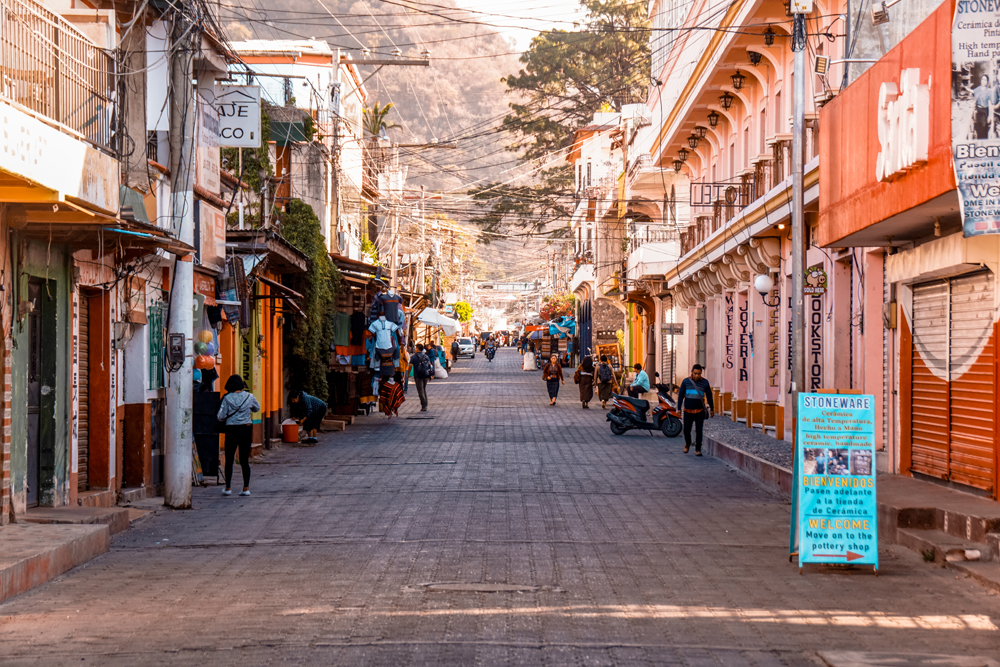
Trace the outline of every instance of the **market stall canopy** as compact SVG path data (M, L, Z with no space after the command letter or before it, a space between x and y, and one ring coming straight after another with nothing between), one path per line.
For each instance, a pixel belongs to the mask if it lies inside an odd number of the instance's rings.
M418 316L418 321L429 326L433 326L440 327L446 335L451 336L458 334L460 330L460 326L458 322L441 314L433 308L425 308Z
M576 332L576 323L575 318L563 316L557 320L548 322L549 331L549 335L563 337L570 336L574 336Z

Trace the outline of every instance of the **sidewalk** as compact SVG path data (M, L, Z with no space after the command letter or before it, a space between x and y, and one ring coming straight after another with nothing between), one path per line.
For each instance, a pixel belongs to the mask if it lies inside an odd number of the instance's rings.
M905 546L921 554L924 560L955 569L985 586L1000 591L1000 504L992 500L903 475L883 474L878 477L878 502L879 538L883 543ZM704 454L720 459L769 490L790 496L792 488L792 446L724 418L706 422Z

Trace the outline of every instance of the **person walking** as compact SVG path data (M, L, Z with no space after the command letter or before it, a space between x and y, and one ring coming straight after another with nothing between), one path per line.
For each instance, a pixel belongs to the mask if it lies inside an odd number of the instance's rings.
M457 361L460 351L460 347L458 342L457 337L452 341L450 348L453 365Z
M685 445L683 451L688 453L691 443L691 428L693 424L696 430L695 449L696 456L702 456L703 427L706 416L710 417L714 416L714 400L709 381L702 377L703 367L696 363L692 368L691 375L683 380L678 391L678 410L683 412L683 420Z
M227 496L231 495L231 484L233 472L234 459L238 449L244 488L239 495L250 496L249 485L251 472L249 460L251 452L253 425L251 415L261 409L255 396L245 390L246 386L241 376L233 374L228 379L224 387L227 393L222 400L216 419L224 423L225 477L225 487L221 494Z
M316 435L321 423L327 412L327 404L321 400L300 390L289 394L293 412L302 416L297 420L308 437L302 442L313 444L318 442Z
M549 362L543 369L542 378L546 381L548 393L550 400L550 405L555 405L559 390L560 384L565 384L562 368L556 355L552 355Z
M633 367L636 372L636 375L632 383L627 390L628 395L633 398L639 398L644 393L648 392L650 389L649 379L641 364L637 362Z
M589 409L589 402L593 399L594 391L594 375L595 369L592 356L586 355L577 369L575 379L578 378L577 382L579 386L580 398L583 409Z
M522 371L533 371L537 370L536 357L533 344L531 341L527 341L525 345L522 363Z
M434 375L434 371L432 361L425 352L425 347L421 344L415 346L415 352L410 358L410 364L413 370L414 381L420 401L421 407L420 411L427 411L428 401L426 388L429 381Z
M412 363L410 359L415 352L414 344L411 342L406 346L405 354L401 354L401 365L400 369L403 373L404 381L404 386L403 390L404 394L408 393L408 389L410 378L413 374Z
M608 361L607 355L600 355L600 363L597 368L596 377L598 385L598 396L601 401L602 408L606 409L608 401L612 399L613 392L616 386L614 370Z

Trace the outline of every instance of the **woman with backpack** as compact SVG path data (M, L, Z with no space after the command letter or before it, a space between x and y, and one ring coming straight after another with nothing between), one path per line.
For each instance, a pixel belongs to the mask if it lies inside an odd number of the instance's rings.
M227 496L231 495L231 485L235 455L238 449L243 480L243 489L240 496L249 496L250 466L249 462L251 451L253 424L251 414L261 410L260 405L253 394L245 391L245 384L241 376L233 373L227 381L224 387L227 393L222 400L217 416L217 420L225 424L225 470L225 488L221 495Z
M602 408L606 409L608 401L612 399L613 392L615 387L615 375L606 355L601 355L600 359L600 363L597 369L597 374L598 396L601 401Z
M589 355L587 355L576 370L575 379L579 385L580 399L583 409L589 409L589 402L593 399L594 391L594 367L593 358Z

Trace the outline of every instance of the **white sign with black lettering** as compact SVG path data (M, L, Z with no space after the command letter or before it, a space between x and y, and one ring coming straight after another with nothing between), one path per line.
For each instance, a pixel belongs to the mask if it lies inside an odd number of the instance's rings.
M256 148L261 145L260 90L259 86L216 86L215 91L216 96L212 105L218 114L219 122L219 134L218 145L224 147Z

